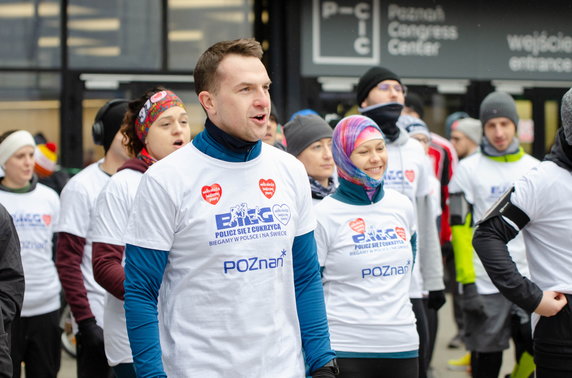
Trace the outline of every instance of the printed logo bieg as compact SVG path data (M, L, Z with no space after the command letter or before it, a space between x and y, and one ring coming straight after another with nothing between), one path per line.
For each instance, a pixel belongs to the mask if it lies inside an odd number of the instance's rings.
M386 182L393 185L399 184L400 185L404 184L408 185L413 184L416 178L416 174L414 170L387 170L384 177Z
M267 206L261 207L257 206L252 208L246 203L242 203L231 207L229 212L215 214L216 231L213 240L209 241L209 245L217 245L270 237L278 237L287 235L286 227L291 219L291 210L287 204L276 204L271 207Z
M355 234L351 235L354 246L354 250L350 252L350 256L359 255L377 252L391 248L402 248L407 246L407 237L405 228L398 226L392 228L378 227L371 225L367 226L363 218L358 218L347 222L348 226Z
M42 228L51 226L52 221L52 217L50 214L30 213L16 213L11 215L16 228L36 228L40 227Z

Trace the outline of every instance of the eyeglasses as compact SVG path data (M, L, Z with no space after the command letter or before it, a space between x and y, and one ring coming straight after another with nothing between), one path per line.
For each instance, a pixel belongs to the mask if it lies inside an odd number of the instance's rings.
M397 84L396 84L381 83L377 85L377 88L382 91L386 92L390 90L390 88L392 88L398 93L402 93L405 95L407 91L407 87L405 85Z

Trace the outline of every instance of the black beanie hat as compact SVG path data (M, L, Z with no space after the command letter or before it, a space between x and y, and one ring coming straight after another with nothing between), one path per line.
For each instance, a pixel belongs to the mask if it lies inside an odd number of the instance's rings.
M505 117L511 120L517 128L519 120L514 99L508 94L503 92L495 91L486 96L480 106L480 113L479 117L484 129L485 124L491 119L499 117Z
M311 144L324 138L332 138L333 130L324 119L316 115L310 114L311 115L297 116L293 119L284 125L284 131L287 147L287 152L295 156L297 156L307 148Z
M122 124L124 116L127 110L128 106L128 101L126 100L124 101L119 101L110 105L110 107L101 118L101 123L102 121L104 127L103 144L104 151L107 152L111 145L115 136L119 130Z
M361 77L358 83L357 88L357 103L358 107L361 107L361 103L366 99L371 89L379 83L385 80L395 80L401 83L400 77L391 71L382 67L376 66L371 68L365 73Z

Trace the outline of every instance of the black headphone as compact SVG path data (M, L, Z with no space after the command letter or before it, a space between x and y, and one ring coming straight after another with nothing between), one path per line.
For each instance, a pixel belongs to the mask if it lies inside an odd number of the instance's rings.
M108 102L100 108L95 117L94 123L92 126L92 134L93 140L96 145L103 145L105 140L105 127L103 123L103 118L110 109L115 105L120 103L124 103L128 102L124 99L113 99Z

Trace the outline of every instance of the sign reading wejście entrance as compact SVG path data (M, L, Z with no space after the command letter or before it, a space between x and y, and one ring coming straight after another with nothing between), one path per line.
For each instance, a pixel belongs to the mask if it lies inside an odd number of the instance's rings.
M544 0L541 7L536 3L513 0L464 2L449 0L430 2L420 0L412 1L399 1L367 0L361 1L339 0L331 1L313 0L302 3L302 75L307 76L358 76L373 65L382 65L393 69L404 77L491 79L570 80L572 73L572 25L569 21L572 17L572 3L553 0Z

